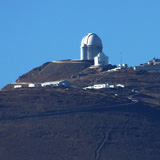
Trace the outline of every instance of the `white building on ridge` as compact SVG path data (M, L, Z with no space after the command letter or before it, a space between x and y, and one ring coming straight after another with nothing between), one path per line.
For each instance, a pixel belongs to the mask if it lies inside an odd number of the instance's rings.
M94 58L94 65L98 66L99 65L108 65L108 59L109 59L103 52L101 53L100 53L96 56Z
M95 34L94 33L90 33L88 34L82 39L81 44L81 60L94 60L94 64L97 65L107 65L108 63L108 58L102 51L103 48L101 39Z

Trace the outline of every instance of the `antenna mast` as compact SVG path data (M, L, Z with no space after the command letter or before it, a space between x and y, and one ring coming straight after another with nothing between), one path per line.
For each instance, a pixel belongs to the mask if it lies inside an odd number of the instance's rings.
M122 52L120 52L120 63L122 67Z

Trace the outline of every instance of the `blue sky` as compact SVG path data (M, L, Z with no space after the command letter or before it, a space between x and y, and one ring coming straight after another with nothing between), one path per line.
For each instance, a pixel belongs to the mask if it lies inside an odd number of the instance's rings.
M88 33L96 33L102 40L104 53L109 56L110 63L118 65L120 62L120 52L122 52L122 63L126 63L130 66L138 65L152 59L153 57L160 58L160 0L0 0L0 61L1 65L0 76L0 88L4 87L6 84L15 82L18 77L34 68L39 66L46 62L65 59L80 59L80 44L83 37Z

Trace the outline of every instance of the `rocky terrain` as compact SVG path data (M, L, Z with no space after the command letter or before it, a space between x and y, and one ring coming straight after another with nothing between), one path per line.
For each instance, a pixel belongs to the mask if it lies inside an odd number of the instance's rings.
M26 74L23 75L18 78L17 82L39 82L52 81L64 79L69 78L74 75L79 73L93 64L93 61L84 61L74 60L76 61L68 60L63 60L65 61L49 62L48 62L39 67L35 68Z
M131 68L112 72L108 72L106 67L97 68L89 67L93 62L82 63L65 61L64 63L49 62L19 77L17 83L34 82L43 82L63 79L68 81L72 84L72 88L60 88L56 87L50 88L26 88L14 89L13 84L9 84L0 91L0 139L1 143L0 148L0 159L15 160L67 160L132 160L159 160L160 158L160 107L160 76L158 71L133 71ZM84 86L94 85L98 83L125 84L125 88L113 89L109 88L97 90L82 90Z

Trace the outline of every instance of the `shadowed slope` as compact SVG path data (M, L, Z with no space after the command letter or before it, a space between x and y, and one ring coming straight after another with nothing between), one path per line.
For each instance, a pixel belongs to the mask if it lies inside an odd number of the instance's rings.
M67 160L65 159L74 160L95 160L99 159L104 160L108 159L111 160L143 160L156 160L160 159L160 140L159 136L160 132L160 114L158 110L149 107L141 103L133 103L126 105L125 104L130 102L129 100L116 97L109 96L103 93L95 93L78 90L48 89L24 89L0 92L0 126L0 139L1 143L0 148L0 159L15 160L36 160L34 159L43 160ZM93 104L96 109L90 109Z

